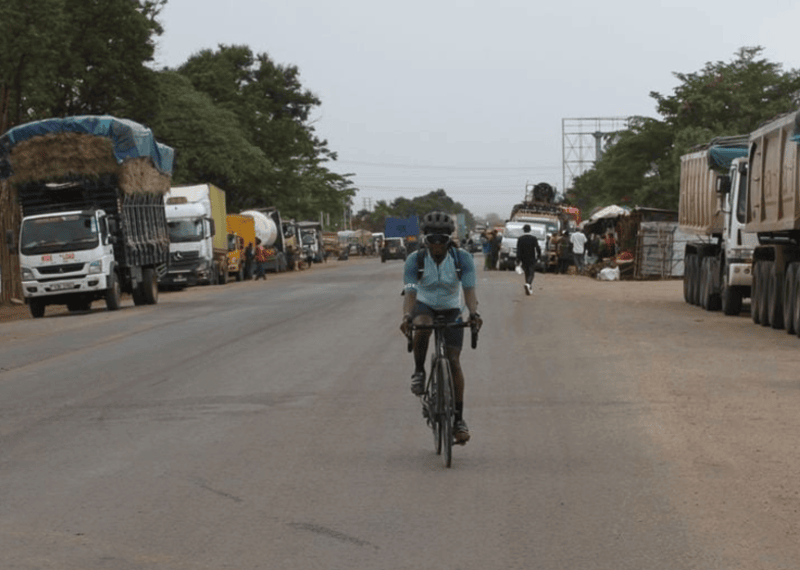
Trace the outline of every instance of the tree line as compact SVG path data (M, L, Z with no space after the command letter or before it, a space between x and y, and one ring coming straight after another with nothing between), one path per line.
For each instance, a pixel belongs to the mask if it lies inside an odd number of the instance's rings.
M581 208L585 219L595 208L613 204L678 210L680 157L696 145L707 143L719 136L746 135L776 115L797 109L800 102L800 70L783 71L782 65L762 58L763 47L741 47L730 62L708 62L701 70L691 73L673 73L679 82L672 95L667 96L651 91L660 118L632 117L626 130L608 135L604 142L607 150L592 168L576 178L566 197L569 202Z
M17 125L44 118L91 114L107 114L131 119L151 127L157 140L175 148L174 185L210 182L226 190L229 209L233 211L254 207L277 206L285 216L301 219L318 219L321 211L342 215L356 193L350 180L326 167L338 157L316 133L309 115L322 101L301 84L298 67L276 63L266 53L254 54L248 46L222 45L196 53L177 69L151 69L157 38L164 31L157 18L168 0L36 0L4 0L0 5L0 134Z
M476 221L472 213L461 204L449 197L444 189L438 189L425 195L410 199L399 197L390 202L383 200L378 200L372 210L363 209L356 213L352 222L354 229L365 229L375 233L384 231L386 217L407 218L416 215L420 217L433 210L443 211L452 214L464 214L465 223L468 229L474 228Z

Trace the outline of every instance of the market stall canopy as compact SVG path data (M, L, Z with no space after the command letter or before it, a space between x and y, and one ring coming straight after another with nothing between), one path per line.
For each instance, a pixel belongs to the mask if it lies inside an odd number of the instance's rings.
M588 224L591 224L602 219L610 219L629 215L630 210L626 208L614 205L612 205L601 209L589 217Z

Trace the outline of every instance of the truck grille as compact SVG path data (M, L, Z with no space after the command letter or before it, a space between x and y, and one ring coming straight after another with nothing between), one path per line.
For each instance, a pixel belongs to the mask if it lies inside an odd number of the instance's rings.
M171 271L183 269L190 269L195 267L199 258L199 251L184 251L182 252L174 252L170 254L170 269Z
M74 264L69 264L41 267L38 268L39 273L43 275L58 275L66 273L72 273L80 271L83 269L84 265L83 263L72 263Z

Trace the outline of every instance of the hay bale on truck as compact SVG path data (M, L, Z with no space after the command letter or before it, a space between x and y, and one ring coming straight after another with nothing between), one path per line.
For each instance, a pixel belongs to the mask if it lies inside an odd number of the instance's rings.
M131 293L136 305L158 303L158 278L166 272L169 258L169 241L163 199L170 186L174 150L156 142L150 130L132 121L108 116L82 116L33 122L13 128L0 137L0 178L7 178L16 188L22 216L18 247L24 297L34 318L44 317L46 305L65 304L70 311L88 310L93 300L104 299L109 310L119 310L121 292Z

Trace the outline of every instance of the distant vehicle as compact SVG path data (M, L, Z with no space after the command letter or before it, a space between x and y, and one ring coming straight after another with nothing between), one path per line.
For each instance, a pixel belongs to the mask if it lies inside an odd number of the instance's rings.
M530 233L538 239L541 248L544 254L546 249L548 226L544 223L538 223L526 221L518 222L514 221L510 221L505 224L501 245L498 268L502 270L514 270L517 260L517 239L524 234L523 228L526 224L530 225L531 229Z
M400 259L405 260L407 257L407 250L403 238L396 238L390 237L384 239L384 244L381 250L381 261L385 263L387 259Z

